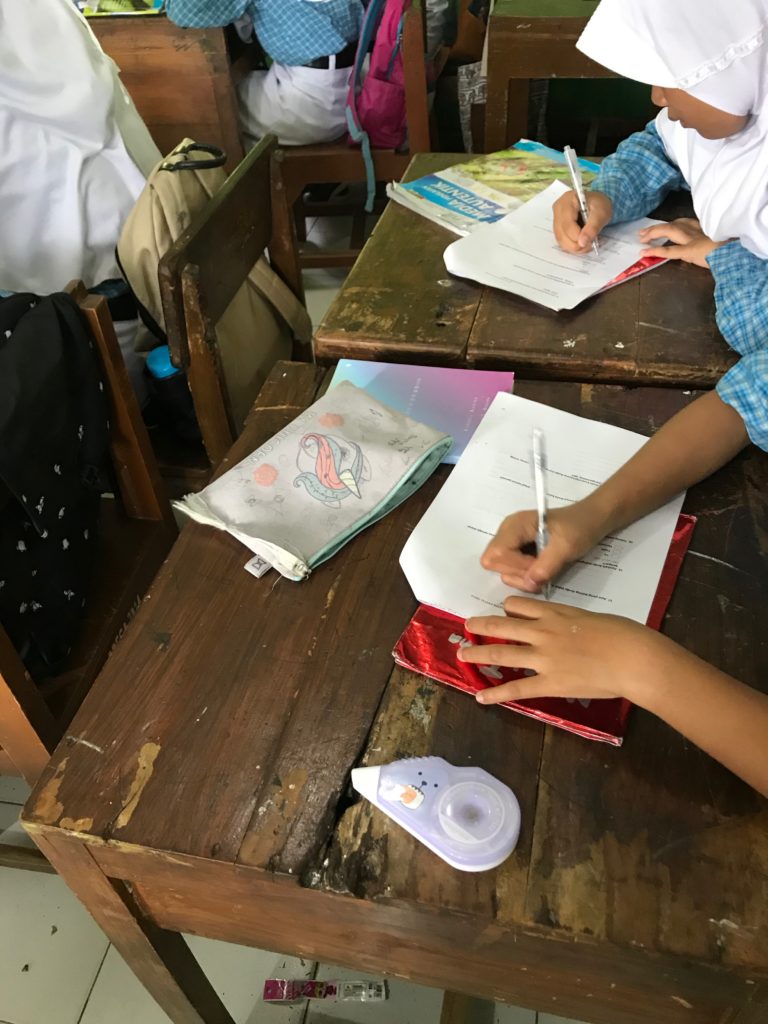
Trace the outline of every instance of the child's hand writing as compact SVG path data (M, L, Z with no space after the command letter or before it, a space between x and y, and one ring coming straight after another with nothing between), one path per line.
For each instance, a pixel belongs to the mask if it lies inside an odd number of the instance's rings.
M592 245L602 229L610 222L612 215L612 202L609 197L598 191L586 192L586 198L589 218L585 226L580 225L580 211L577 197L575 191L569 191L561 196L553 205L553 228L557 242L564 251L575 253L585 253L591 250Z
M506 518L481 557L481 564L486 569L499 573L504 583L517 589L529 592L538 592L542 585L554 579L565 567L591 550L607 532L595 511L583 501L564 508L551 510L546 518L550 541L544 550L534 555L525 553L523 549L534 544L537 536L538 518L535 510L516 513Z
M666 238L673 244L647 248L642 251L641 256L656 256L673 260L681 260L709 270L706 258L713 250L724 243L714 242L703 233L698 220L691 218L681 218L665 224L656 225L640 231L640 240L646 244L660 238Z
M537 674L486 689L475 695L479 703L492 704L504 701L547 697L586 698L624 697L640 705L645 702L644 686L665 685L679 666L680 659L689 659L690 655L662 635L639 624L623 618L520 597L508 597L504 606L507 617L495 616L469 618L466 623L467 630L476 635L509 641L524 645L484 644L462 648L457 656L461 661L484 665L495 665L532 670Z

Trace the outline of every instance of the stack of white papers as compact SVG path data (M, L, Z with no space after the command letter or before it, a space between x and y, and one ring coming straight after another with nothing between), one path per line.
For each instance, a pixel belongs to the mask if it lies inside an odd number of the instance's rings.
M646 218L604 229L599 238L599 253L571 254L561 250L554 236L552 206L556 199L570 189L561 182L556 182L500 221L479 227L466 237L454 242L445 250L444 259L447 270L456 275L511 292L554 310L570 310L592 295L604 289L639 260L642 249L646 247L639 239L639 230L664 222Z
M563 507L586 496L624 464L648 440L642 435L567 413L502 392L494 400L445 485L414 530L401 553L400 563L418 601L460 617L503 613L503 600L515 591L503 584L498 575L481 568L480 557L504 518L514 512L536 508L528 459L533 427L543 430L547 439L547 495L549 508ZM605 540L555 581L552 600L593 611L608 612L646 623L685 495L679 495L665 506Z

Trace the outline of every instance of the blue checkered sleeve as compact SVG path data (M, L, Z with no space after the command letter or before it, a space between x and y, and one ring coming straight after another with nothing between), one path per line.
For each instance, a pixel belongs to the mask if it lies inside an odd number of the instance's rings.
M359 0L252 0L249 7L257 36L264 50L276 61L289 65L303 65L319 57L338 53L359 36L364 8Z
M200 28L227 25L247 13L251 17L259 43L274 61L288 65L303 66L317 58L338 53L358 38L364 10L361 0L167 0L167 13L169 18L182 27Z
M717 385L717 392L720 398L738 412L744 422L750 440L761 449L768 451L768 348L742 357L724 376Z
M605 159L597 176L589 187L593 190L604 192L613 202L613 214L612 223L620 223L646 216L658 206L670 191L688 189L687 184L679 169L669 158L654 123L650 122L644 131L635 133L619 145L615 153Z
M251 0L184 0L166 0L166 11L168 18L181 27L188 28L220 27L230 24L242 16L248 10Z
M716 316L718 328L730 346L743 355L768 349L768 262L745 249L738 241L732 241L715 249L709 256L707 260L715 281Z
M717 387L719 397L741 415L752 443L768 451L768 262L747 251L739 242L733 241L714 250L707 259L715 281L716 322L726 340L743 358L722 377Z

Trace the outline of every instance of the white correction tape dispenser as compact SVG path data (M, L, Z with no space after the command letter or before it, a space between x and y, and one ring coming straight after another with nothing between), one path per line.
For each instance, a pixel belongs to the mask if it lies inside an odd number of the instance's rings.
M386 765L353 769L351 775L353 788L454 868L474 872L489 870L501 864L513 851L518 841L521 817L519 803L510 788L479 767L457 768L438 756L395 761Z

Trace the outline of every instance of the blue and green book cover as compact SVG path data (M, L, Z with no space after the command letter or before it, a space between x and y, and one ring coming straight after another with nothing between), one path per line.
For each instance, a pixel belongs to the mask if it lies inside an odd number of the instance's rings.
M391 183L387 189L388 197L459 235L467 235L478 225L498 221L559 179L569 182L569 175L564 153L530 140L520 140L512 148L484 156L479 156L410 182ZM589 184L599 169L599 164L580 158L584 183Z

